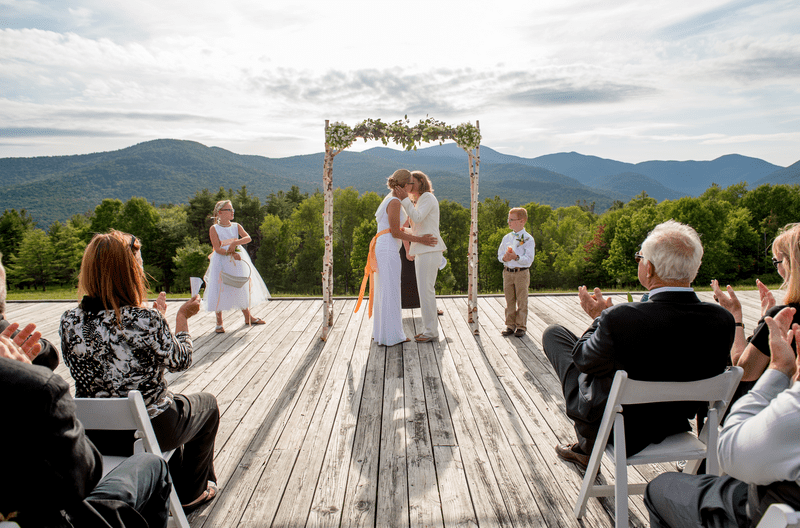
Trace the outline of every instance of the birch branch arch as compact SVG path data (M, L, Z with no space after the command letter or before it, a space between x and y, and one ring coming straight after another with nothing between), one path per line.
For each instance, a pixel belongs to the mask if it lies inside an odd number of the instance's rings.
M468 319L474 334L478 333L477 295L478 291L478 244L477 240L478 206L478 188L481 138L479 124L463 123L454 127L429 117L411 127L406 115L402 120L386 123L379 120L367 119L352 128L344 123L325 121L325 153L323 169L324 205L324 242L325 246L322 277L323 305L323 320L322 339L326 340L333 323L333 248L332 231L333 209L333 160L336 155L350 147L357 138L368 140L379 140L387 146L390 141L403 147L407 150L416 150L421 143L452 141L467 152L471 194L471 220L468 251Z

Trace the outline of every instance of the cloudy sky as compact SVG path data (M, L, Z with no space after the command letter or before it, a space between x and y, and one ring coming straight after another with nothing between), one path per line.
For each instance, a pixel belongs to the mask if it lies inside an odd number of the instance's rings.
M428 115L450 124L479 120L484 144L504 153L527 157L569 151L632 162L651 160L708 160L734 152L786 166L800 160L800 6L798 0L642 0L606 2L575 0L480 1L466 0L291 0L283 2L256 0L71 0L0 0L0 157L79 154L117 149L161 137L191 140L241 153L278 157L322 152L325 119L354 124L366 118L398 119L406 115L414 122ZM356 151L377 145L358 143Z

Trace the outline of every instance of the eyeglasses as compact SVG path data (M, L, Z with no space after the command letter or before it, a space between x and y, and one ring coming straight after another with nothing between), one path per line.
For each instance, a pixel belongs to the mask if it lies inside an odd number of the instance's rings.
M506 220L509 222L515 222L521 220L518 218L512 218L510 217Z
M783 263L783 260L778 260L774 257L771 258L773 264L776 268L777 270L779 264Z
M234 211L234 209L232 208L226 208L218 210L221 212L222 211L229 211L233 213Z
M135 235L129 234L130 237L131 235L130 247L131 251L135 253L136 252L136 248L135 245L138 239L137 238Z
M637 252L634 254L634 258L637 264L642 260L646 258L639 252Z

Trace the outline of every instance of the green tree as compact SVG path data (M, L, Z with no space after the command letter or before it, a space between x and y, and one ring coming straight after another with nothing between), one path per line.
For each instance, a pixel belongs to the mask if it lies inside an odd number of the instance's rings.
M268 287L273 292L285 291L285 280L289 265L285 230L283 220L274 214L267 214L260 227L262 235L262 243L259 249L255 265Z
M478 264L479 276L479 289L493 291L498 290L497 283L502 289L502 268L497 261L497 250L502 238L497 239L496 234L499 230L503 231L503 235L508 232L507 222L509 207L509 201L497 197L489 198L478 204L478 242L479 260Z
M7 261L16 253L24 237L26 231L32 228L34 223L32 218L24 208L18 212L16 209L6 209L0 219L0 252L5 256Z
M177 248L174 257L173 256L175 291L190 291L190 277L203 277L209 265L209 256L213 250L211 244L202 244L194 237L187 236L183 241L183 245Z
M290 291L317 294L321 294L321 276L324 251L323 220L324 198L318 191L302 202L292 214L288 222L288 252L291 264L287 274L287 287Z
M80 237L80 233L69 221L66 225L56 222L51 225L48 233L52 250L52 259L50 264L52 279L55 283L76 285L81 261L86 244Z
M443 241L447 248L446 254L453 279L452 291L463 292L468 291L468 252L471 215L469 209L458 203L442 199L440 203L440 232ZM437 279L437 291L442 291L443 284L439 285L439 279Z
M118 229L120 218L123 208L122 200L106 198L95 208L90 224L90 232L95 233L106 233L112 229Z
M356 279L359 291L368 256L370 243L377 231L377 222L374 216L371 218L367 218L363 219L360 225L354 229L353 238L353 252L350 259L353 274Z
M53 252L49 237L42 229L29 229L25 233L16 254L10 260L11 264L8 275L10 280L14 283L21 286L33 286L36 290L40 285L45 292L46 287L52 280L52 273L51 264Z
M244 246L252 261L256 260L257 253L262 241L262 235L260 229L261 224L264 218L265 210L261 205L259 198L247 193L246 185L241 188L231 199L235 212L235 221L241 225L250 236L252 241Z
M209 232L209 228L211 224L209 217L213 212L216 202L215 198L208 189L202 189L189 199L189 203L187 209L187 221L190 227L190 233L198 238L201 243L210 244Z

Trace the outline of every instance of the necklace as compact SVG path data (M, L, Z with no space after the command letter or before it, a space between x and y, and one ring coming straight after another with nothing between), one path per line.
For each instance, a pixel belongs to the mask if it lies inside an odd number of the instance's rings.
M230 221L229 221L227 225L225 225L220 223L217 225L220 225L222 227L230 227L232 225Z

